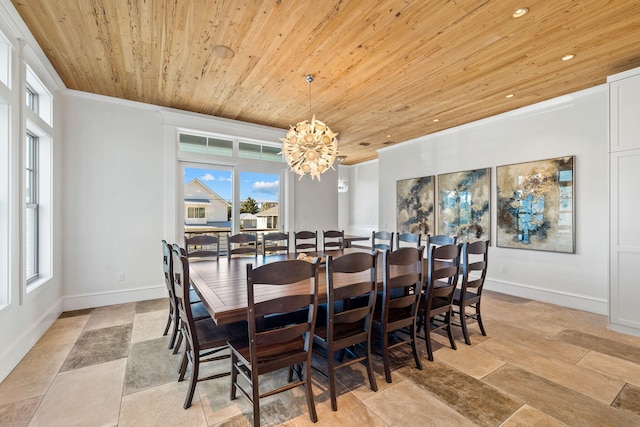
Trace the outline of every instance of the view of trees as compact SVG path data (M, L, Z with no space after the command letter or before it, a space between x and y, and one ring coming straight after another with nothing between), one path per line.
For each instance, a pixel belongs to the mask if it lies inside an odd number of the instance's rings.
M260 211L260 210L257 203L255 199L249 197L241 204L240 209L240 213L249 213L254 214Z

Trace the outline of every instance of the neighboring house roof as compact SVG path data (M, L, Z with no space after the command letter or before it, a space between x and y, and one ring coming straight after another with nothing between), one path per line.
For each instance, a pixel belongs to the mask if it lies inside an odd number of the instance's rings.
M199 198L197 199L193 198L185 197L185 202L193 200L204 200L208 202L215 200L223 202L226 206L231 206L231 204L222 198L214 191L204 183L198 178L195 178L189 182L185 186L185 192L188 187L192 185L198 185L202 187L206 191L210 194L210 198L208 200Z
M210 200L208 199L201 199L189 198L185 198L185 203L192 204L211 204Z
M266 210L259 212L256 215L259 217L272 216L279 216L279 210L277 205Z
M240 215L240 219L241 221L248 220L257 220L257 216L253 214L249 213L241 213Z

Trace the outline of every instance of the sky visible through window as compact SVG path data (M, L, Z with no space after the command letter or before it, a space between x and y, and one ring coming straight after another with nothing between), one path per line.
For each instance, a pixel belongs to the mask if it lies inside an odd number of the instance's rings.
M251 197L258 202L277 202L279 191L279 175L275 174L248 172L240 172L240 199L245 201L247 197ZM184 183L186 184L196 178L198 179L225 200L231 201L232 195L232 172L229 170L222 170L198 168L184 168Z

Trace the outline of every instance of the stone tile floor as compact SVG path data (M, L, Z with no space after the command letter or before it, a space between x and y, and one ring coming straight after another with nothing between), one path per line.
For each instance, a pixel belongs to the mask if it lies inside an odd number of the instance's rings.
M369 426L623 426L640 425L640 338L608 331L607 317L487 291L482 305L488 337L481 336L476 324L471 324L472 346L465 345L460 332L456 331L458 351L450 350L446 337L435 336L435 362L428 362L422 340L423 371L415 368L409 350L394 351L393 384L385 383L380 357L374 358L379 392L369 390L364 368L360 365L338 371L338 412L331 412L326 378L314 373L314 393L320 425ZM188 381L176 382L180 355L174 355L167 349L168 338L162 336L168 310L167 300L154 300L64 313L0 386L0 426L251 426L251 407L242 397L230 402L228 377L198 384L192 408L182 409ZM262 425L313 426L308 416L303 390L297 389L262 400ZM227 359L207 368L219 371L229 367ZM285 381L284 372L272 375L268 382Z

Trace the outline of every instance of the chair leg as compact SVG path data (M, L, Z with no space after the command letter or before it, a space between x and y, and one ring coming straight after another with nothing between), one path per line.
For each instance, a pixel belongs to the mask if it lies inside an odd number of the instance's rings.
M479 300L476 304L476 315L478 324L480 328L481 332L483 336L486 336L486 334L482 321L480 310L480 302Z
M421 370L422 370L422 366L419 355L417 347L417 334L416 330L417 328L414 322L414 325L410 327L411 339L411 344L415 362L416 362L416 367Z
M331 403L331 407L333 411L337 411L337 404L336 389L334 365L335 365L334 360L335 355L332 349L327 349L327 358L329 381L329 387Z
M376 381L373 370L372 356L371 347L371 338L366 344L366 352L367 362L366 366L370 384L371 391L377 392L378 390Z
M169 343L169 349L173 349L177 343L178 333L179 332L178 323L177 319L174 319L172 331Z
M178 330L177 333L177 339L176 343L174 347L173 354L177 354L180 348L183 338L183 334L181 330Z
M387 331L383 329L382 332L382 342L383 362L385 374L385 378L388 383L392 382L390 370L389 352L388 347L389 335Z
M467 327L465 310L465 306L463 302L460 303L459 309L460 321L464 338L465 342L467 345L471 345L471 343Z
M196 385L198 381L199 367L199 355L194 353L192 370L188 392L183 406L184 409L188 409L191 405L195 390Z
M230 396L230 400L235 400L236 398L237 386L236 386L238 370L237 363L238 359L236 353L231 350L231 383Z
M453 330L451 321L452 311L451 307L445 318L445 321L447 325L447 331L450 343L452 349L457 350L456 344L454 339L452 330Z
M255 372L251 372L252 386L252 393L253 415L253 423L254 427L260 427L260 409L259 386L259 375Z
M434 361L430 333L431 332L430 319L425 318L425 340L428 357L429 361Z
M312 387L311 380L311 361L309 357L306 363L305 389L307 396L307 401L310 418L312 422L316 423L318 419L315 407ZM333 372L331 372L331 377L333 377Z
M180 382L184 380L185 375L188 363L188 359L187 352L186 350L183 355L183 356L179 370L179 375L178 382Z
M168 334L169 328L173 319L173 314L171 309L168 316L167 324L163 333L163 336L165 336Z

